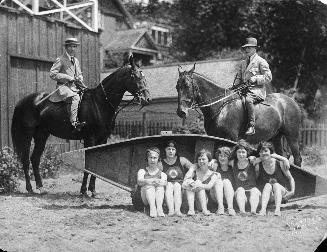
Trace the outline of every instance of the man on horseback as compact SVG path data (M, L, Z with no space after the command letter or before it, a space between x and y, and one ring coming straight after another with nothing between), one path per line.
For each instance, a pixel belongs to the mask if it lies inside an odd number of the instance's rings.
M254 37L250 37L246 39L246 43L242 47L246 55L246 59L241 62L235 85L235 87L244 83L248 87L246 92L242 92L245 98L245 102L248 113L248 128L245 134L247 135L251 135L255 134L255 124L254 103L256 103L264 101L266 97L266 89L265 85L271 82L272 76L269 66L266 60L259 56L256 52L257 45L257 41Z
M78 59L74 57L75 53L76 47L80 44L76 38L67 38L64 43L65 47L65 52L61 57L57 58L50 70L50 76L53 80L57 81L57 91L49 98L53 102L65 101L70 107L69 111L70 113L70 121L75 130L80 131L85 124L85 122L79 122L77 118L78 110L78 106L80 101L80 97L78 92L82 89L87 88L83 82L83 78Z

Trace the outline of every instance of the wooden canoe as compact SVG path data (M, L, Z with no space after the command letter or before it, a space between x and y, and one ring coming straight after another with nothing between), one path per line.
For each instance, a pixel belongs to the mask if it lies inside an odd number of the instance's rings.
M164 157L164 146L167 140L173 140L177 143L178 149L178 155L183 156L194 162L195 153L204 147L213 153L218 147L225 146L233 147L236 143L226 139L204 135L182 134L172 134L170 135L160 135L135 138L114 143L106 144L85 149L85 170L90 173L103 180L128 191L133 191L136 184L137 171L146 166L146 157L145 155L146 149L152 146L157 146L161 151L161 157ZM327 194L327 180L315 174L302 169L294 165L291 165L291 172L295 180L296 188L294 198L300 198Z

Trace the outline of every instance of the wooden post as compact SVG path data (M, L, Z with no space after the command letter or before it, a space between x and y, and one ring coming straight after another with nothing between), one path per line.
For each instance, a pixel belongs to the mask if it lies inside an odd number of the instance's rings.
M39 11L39 0L33 0L32 3L32 10L36 15Z
M98 20L98 15L100 15L99 11L98 10L98 0L93 0L94 4L92 7L92 27L96 33L97 32L98 32L99 21Z
M142 125L143 129L142 134L143 136L147 136L148 135L148 131L147 118L147 112L143 112L142 117Z

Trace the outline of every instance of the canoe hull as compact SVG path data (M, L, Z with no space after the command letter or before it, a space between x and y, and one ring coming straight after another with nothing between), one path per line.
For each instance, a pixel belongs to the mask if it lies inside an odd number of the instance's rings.
M107 144L95 147L85 149L85 170L108 182L112 183L128 191L132 191L136 184L137 171L146 166L146 149L152 146L157 146L161 152L161 157L164 157L164 145L169 140L173 140L177 143L178 149L178 155L183 156L194 162L195 153L204 147L213 153L218 147L225 146L233 147L235 142L225 139L203 135L181 134L173 135L162 135L136 138L111 144ZM294 198L298 198L323 194L327 194L327 180L315 174L306 171L296 166L291 165L291 172L295 180L296 188Z

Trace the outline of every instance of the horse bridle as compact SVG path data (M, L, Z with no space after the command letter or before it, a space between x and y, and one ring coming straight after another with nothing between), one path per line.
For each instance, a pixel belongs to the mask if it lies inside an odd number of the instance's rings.
M105 100L115 112L116 114L115 118L119 112L126 107L132 103L136 98L140 100L141 95L142 97L142 92L145 90L147 89L143 88L135 92L136 93L131 95L133 95L133 99L131 100L125 105L121 107L117 110L114 107L110 101L109 97L108 97L107 93L104 88L102 81L101 80L100 85L102 90L105 98ZM111 93L113 94L109 94L109 96L112 95L122 95L122 93ZM134 78L138 78L134 75L136 74L131 73L131 77ZM142 72L141 70L142 77L143 76L144 76ZM121 69L123 67L122 65Z
M225 94L223 98L220 98L220 96L217 96L210 99L209 101L212 100L219 98L221 99L219 99L210 103L198 103L196 100L196 93L198 93L198 96L201 96L200 92L199 94L199 89L198 85L194 83L194 79L193 74L195 73L192 73L191 78L192 93L192 98L190 99L181 99L181 101L187 102L191 102L191 106L190 104L189 108L190 109L196 110L199 113L197 110L197 108L202 108L211 106L226 99L232 95L234 94L226 95L227 91L225 88Z

